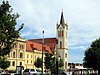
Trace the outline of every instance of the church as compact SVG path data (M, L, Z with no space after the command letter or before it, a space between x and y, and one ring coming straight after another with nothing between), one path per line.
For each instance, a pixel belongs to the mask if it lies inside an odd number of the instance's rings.
M62 58L64 62L64 66L63 69L66 70L67 70L67 65L68 67L67 63L68 65L68 26L65 22L63 12L62 10L61 14L60 23L58 24L57 22L56 27L56 38L44 38L44 45L45 45L49 46L51 50L53 53L56 52L57 56L58 57ZM42 39L31 39L29 40L37 43L42 44Z

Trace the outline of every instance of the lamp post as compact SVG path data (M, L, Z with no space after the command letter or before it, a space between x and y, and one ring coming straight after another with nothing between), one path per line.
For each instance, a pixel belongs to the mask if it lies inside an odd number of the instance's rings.
M42 75L43 75L43 60L44 48L44 31L42 31Z

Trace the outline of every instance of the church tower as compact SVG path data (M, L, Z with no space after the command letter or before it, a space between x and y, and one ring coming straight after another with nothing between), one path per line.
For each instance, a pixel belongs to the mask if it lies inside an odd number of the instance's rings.
M64 63L64 65L63 69L66 70L67 70L68 56L68 34L67 36L68 32L68 26L65 22L64 20L63 11L61 13L60 24L57 23L57 29L56 27L57 32L56 30L58 43L57 49L57 53L59 57L60 55L61 59L63 59Z

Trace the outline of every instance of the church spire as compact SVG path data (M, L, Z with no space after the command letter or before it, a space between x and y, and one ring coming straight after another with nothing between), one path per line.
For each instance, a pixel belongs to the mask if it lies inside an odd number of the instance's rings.
M60 24L64 25L66 23L64 21L63 10L61 14Z

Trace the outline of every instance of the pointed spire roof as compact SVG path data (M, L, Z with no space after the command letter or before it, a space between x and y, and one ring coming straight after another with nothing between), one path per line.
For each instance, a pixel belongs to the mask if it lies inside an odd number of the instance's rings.
M64 25L65 24L64 19L63 12L62 10L61 15L60 24Z

